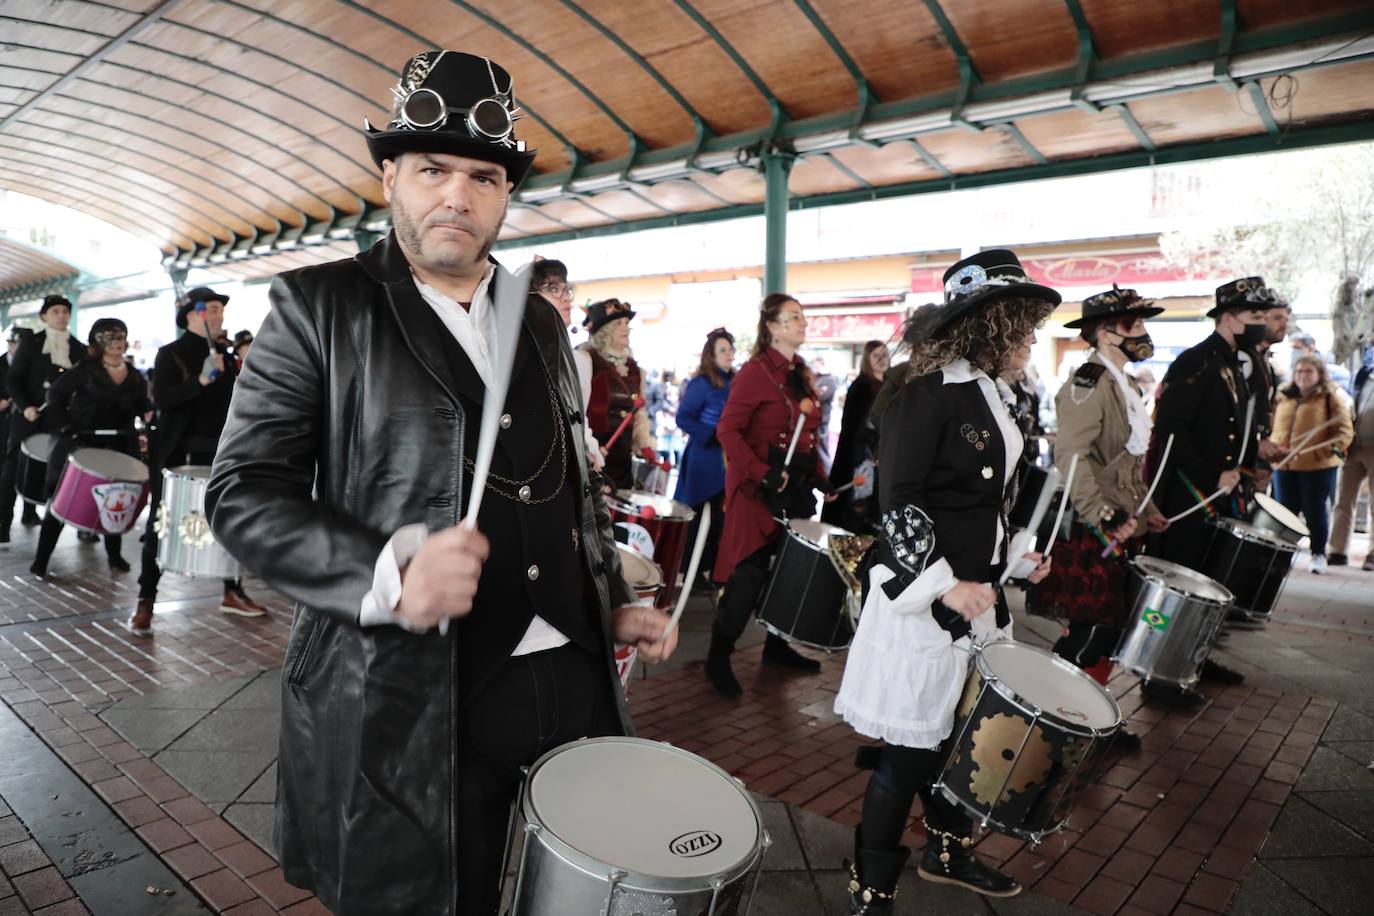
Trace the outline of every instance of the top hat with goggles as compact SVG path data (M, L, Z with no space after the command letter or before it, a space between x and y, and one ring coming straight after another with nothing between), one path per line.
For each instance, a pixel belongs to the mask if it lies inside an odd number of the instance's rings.
M1279 306L1280 302L1276 295L1266 284L1263 278L1257 276L1234 280L1215 289L1215 306L1206 313L1207 317L1215 319L1225 312L1243 310L1259 310L1264 311Z
M441 50L419 53L406 64L395 87L393 116L385 128L379 130L365 120L365 135L371 155L378 166L404 152L434 152L469 157L500 164L505 168L508 180L518 187L527 175L536 154L514 137L514 124L520 117L513 95L513 79L508 72L487 58L456 51Z

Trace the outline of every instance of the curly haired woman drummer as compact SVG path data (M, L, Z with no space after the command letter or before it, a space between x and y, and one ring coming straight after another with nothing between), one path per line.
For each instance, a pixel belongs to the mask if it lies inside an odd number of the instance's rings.
M81 361L48 388L45 406L52 428L56 431L47 466L46 490L50 495L56 490L69 453L78 448L93 447L120 451L131 456L138 456L135 418L151 410L146 379L123 358L127 348L127 326L117 318L102 318L93 323L89 336L89 353L94 358ZM36 554L29 571L39 576L47 576L47 566L64 526L49 506L41 527ZM128 572L130 567L121 554L122 537L108 534L104 538L108 563L113 572Z
M982 863L972 851L970 817L931 790L966 677L972 646L1011 636L1011 616L998 583L1009 559L1005 515L1012 500L1024 441L993 380L1006 370L1025 366L1037 328L1060 301L1059 293L1031 282L1013 252L990 249L958 262L945 273L945 305L920 309L907 324L903 342L911 348L908 379L881 416L879 496L881 523L858 632L851 646L835 709L860 734L884 741L866 791L850 886L850 914L891 913L897 880L911 851L900 844L915 796L921 795L928 840L918 874L926 880L957 885L988 896L1012 896L1022 889L1015 880ZM1048 574L1050 562L1034 553L1017 559L1032 583Z

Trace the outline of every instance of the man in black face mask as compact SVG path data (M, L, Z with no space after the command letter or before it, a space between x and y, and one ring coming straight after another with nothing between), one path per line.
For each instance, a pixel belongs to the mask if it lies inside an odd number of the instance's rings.
M1154 480L1169 435L1176 437L1154 499L1166 516L1173 517L1220 489L1226 492L1208 504L1217 514L1238 517L1241 512L1234 497L1244 472L1255 472L1260 430L1267 418L1265 405L1260 405L1236 353L1242 349L1253 354L1266 333L1265 316L1274 296L1259 276L1232 281L1216 289L1214 308L1206 314L1216 322L1214 334L1175 358L1159 388L1153 434L1146 460L1147 477ZM1149 554L1200 571L1213 535L1206 510L1198 510L1170 525L1166 531L1150 536ZM1227 683L1239 683L1243 676L1208 660L1201 676Z
M1146 531L1164 531L1164 517L1152 503L1136 514L1149 488L1140 471L1150 439L1150 419L1140 388L1126 370L1129 363L1148 360L1154 348L1144 322L1165 311L1133 290L1114 288L1084 300L1081 317L1065 325L1077 330L1094 351L1055 396L1058 428L1054 463L1066 476L1075 455L1079 459L1069 493L1075 516L1065 538L1054 541L1050 574L1027 592L1027 605L1036 613L1067 621L1067 629L1052 651L1105 682L1112 668L1111 658L1130 608L1126 559L1143 551ZM1117 749L1139 749L1139 738L1123 730L1116 739ZM1121 557L1102 556L1102 539L1117 541Z

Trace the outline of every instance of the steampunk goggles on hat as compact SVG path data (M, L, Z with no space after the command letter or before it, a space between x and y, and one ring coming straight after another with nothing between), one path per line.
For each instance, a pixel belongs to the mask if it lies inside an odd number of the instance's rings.
M511 138L519 109L508 107L511 100L510 86L503 92L498 85L490 61L486 61L488 74L491 80L493 94L476 102L467 108L450 107L438 91L420 85L447 52L443 51L435 58L417 57L404 80L392 89L397 102L393 126L416 130L441 130L447 125L451 116L460 116L472 138L513 146Z

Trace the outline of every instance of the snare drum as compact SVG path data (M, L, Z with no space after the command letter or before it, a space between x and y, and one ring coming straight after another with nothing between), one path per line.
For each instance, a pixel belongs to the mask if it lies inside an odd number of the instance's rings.
M638 525L647 531L653 542L653 560L660 566L664 587L659 590L657 607L668 608L676 598L676 589L691 521L695 518L695 512L689 507L666 497L629 490L619 490L605 498L612 521ZM643 513L650 509L648 517Z
M679 914L683 916L743 916L752 906L764 854L770 843L758 806L739 782L704 758L662 743L627 737L602 737L571 742L542 756L529 771L518 803L525 822L520 866L513 899L515 916L563 916L567 914Z
M47 499L45 480L48 460L54 437L44 433L36 433L23 440L16 475L16 488L20 496L27 502L34 505L43 505Z
M1157 680L1187 689L1197 682L1202 665L1233 600L1232 594L1225 586L1202 574L1177 564L1152 557L1138 556L1130 561L1131 573L1128 588L1131 604L1122 637L1113 660L1147 682Z
M1295 514L1276 499L1266 494L1255 494L1253 507L1247 520L1254 527L1276 535L1281 539L1295 545L1303 538L1309 536L1309 529L1299 516Z
M79 448L69 455L48 510L63 523L79 529L97 534L120 535L130 530L147 501L149 492L147 466L140 461L117 451L95 448Z
M854 635L854 622L847 610L852 594L850 585L837 569L830 555L829 540L830 535L852 537L851 533L826 523L809 520L790 520L757 613L757 620L784 639L829 652L847 647Z
M616 547L622 569L622 577L640 599L654 599L663 584L662 574L657 564L631 546L617 543Z
M632 472L635 490L655 495L662 496L666 495L669 481L669 472L657 464L652 464L637 456L632 456Z
M1203 572L1223 585L1233 593L1236 611L1248 621L1261 623L1269 619L1276 605L1297 551L1296 544L1245 522L1227 518L1209 519L1212 529L1212 539L1203 564Z
M158 563L162 570L194 578L226 579L239 577L242 572L241 565L214 539L204 507L205 495L211 470L209 466L188 465L162 471L163 479L162 501L157 510L155 528L158 538Z
M1045 650L1006 639L977 648L956 716L945 762L932 788L988 826L1035 844L1063 827L1096 759L1122 724L1119 706L1105 688L1071 663Z

